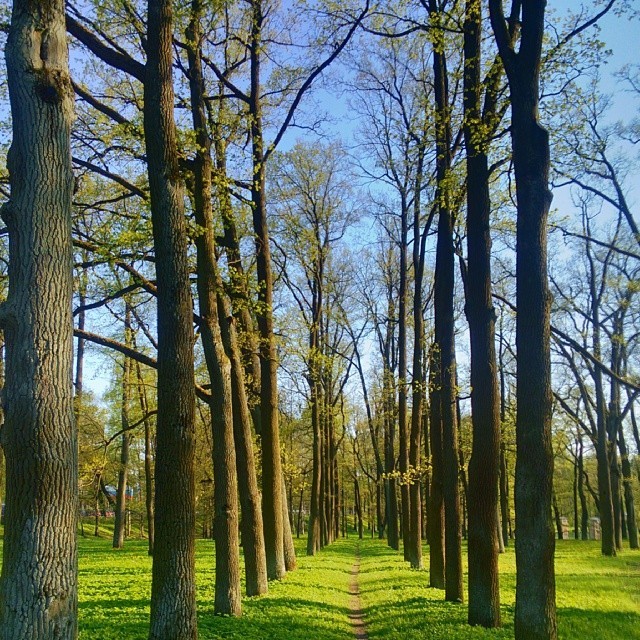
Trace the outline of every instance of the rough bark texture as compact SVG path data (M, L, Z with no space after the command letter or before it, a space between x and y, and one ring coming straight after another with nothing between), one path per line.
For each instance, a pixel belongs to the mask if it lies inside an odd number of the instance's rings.
M202 6L198 0L192 2L192 16L187 35L190 42L188 52L192 117L197 146L194 174L195 178L194 197L196 222L203 229L196 239L197 261L197 284L203 348L212 387L211 411L213 438L214 490L214 533L216 557L215 574L215 596L214 609L217 614L241 615L239 555L239 541L238 486L235 449L231 361L224 347L218 313L218 296L222 285L215 254L215 235L212 206L212 169L211 144L207 131L201 58L201 32L200 25Z
M551 518L551 502L553 467L553 453L551 441L550 307L547 272L547 218L551 200L548 181L550 159L548 134L538 121L539 77L546 1L524 0L522 4L522 35L518 52L513 48L504 16L501 0L490 0L491 23L509 81L512 109L512 138L517 200L517 309L516 338L517 358L516 481L515 496L517 527L516 546L516 582L515 637L519 640L553 640L557 637L554 562L555 543Z
M172 78L172 27L171 4L170 0L148 0L148 21L147 64L144 91L144 126L146 142L158 292L157 324L158 328L158 406L155 487L155 546L153 559L150 639L155 640L190 640L197 637L195 593L194 546L195 524L194 443L195 384L194 379L192 308L182 185L179 178L175 123L173 113L174 100Z
M442 476L443 472L442 427L440 404L440 356L433 345L430 360L430 386L431 390L430 399L430 421L429 438L431 458L431 481L428 508L429 551L429 574L430 586L435 588L444 589L445 585L444 566L444 520L443 481Z
M398 323L398 426L399 448L399 469L402 479L400 486L401 497L403 550L404 560L411 561L410 526L410 512L409 485L407 481L407 474L409 463L409 438L407 420L407 280L408 263L407 258L408 218L409 213L406 198L403 194L401 209L400 267L399 280Z
M436 348L439 357L440 373L440 387L439 394L443 457L442 480L445 515L445 599L449 601L463 601L463 594L459 482L458 429L456 411L456 366L454 304L455 286L455 258L453 242L453 229L454 225L450 194L451 144L451 128L448 93L448 78L445 54L438 46L434 46L433 65L436 109L437 187L436 195L439 216L437 242L434 291L434 327ZM430 12L433 21L436 26L441 18L438 0L429 0Z
M425 390L422 358L424 349L424 327L422 293L424 269L424 246L421 242L421 228L420 224L422 177L424 161L424 147L419 152L416 174L414 195L413 236L413 254L414 284L413 307L414 333L411 425L409 439L409 463L414 470L420 468L421 458L421 445ZM412 568L422 569L422 521L423 523L421 487L422 476L418 473L413 477L409 493L409 529L405 541Z
M155 536L155 527L153 491L153 458L154 454L152 444L152 433L150 420L147 417L144 421L144 439L145 443L144 454L145 486L145 502L147 518L148 542L148 555L152 557L153 553ZM143 416L147 416L149 412L144 383L139 363L136 364L138 391L138 396L141 412Z
M249 596L265 594L268 590L261 499L257 478L251 424L251 419L244 378L244 370L233 317L221 290L218 294L218 314L220 321L223 343L231 362L234 434L236 450L236 458L242 517L241 525L245 565L246 591Z
M62 0L33 1L15 0L5 53L12 114L13 138L7 161L10 175L11 197L0 212L9 232L9 295L0 312L6 343L6 383L3 400L5 419L1 441L6 458L6 505L2 573L0 580L0 637L6 640L37 638L74 639L77 635L77 569L76 546L77 501L77 440L73 408L72 359L73 354L71 208L73 181L70 150L70 132L73 115L73 93L68 72L68 57Z
M498 565L498 497L500 438L499 392L495 348L495 311L492 303L489 174L487 152L488 143L484 138L480 103L481 93L481 25L482 16L480 0L467 0L464 41L465 63L464 88L465 124L464 131L467 160L467 223L468 269L466 288L466 314L469 324L471 352L471 398L473 431L472 452L469 464L468 530L469 586L468 620L470 624L495 627L500 625L500 607Z
M261 418L263 514L268 579L281 579L286 573L284 557L284 533L282 517L282 472L279 434L277 372L278 364L274 333L273 310L273 281L266 206L264 144L263 136L260 88L261 31L264 18L261 0L253 0L250 55L251 75L251 88L249 106L251 117L251 130L253 165L252 195L253 225L255 234L258 293L257 323L260 336L261 400Z

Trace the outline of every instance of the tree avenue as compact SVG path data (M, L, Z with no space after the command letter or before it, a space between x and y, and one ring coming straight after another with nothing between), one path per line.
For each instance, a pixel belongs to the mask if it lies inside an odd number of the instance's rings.
M221 637L356 637L476 638L492 627L517 640L631 636L640 621L634 587L638 564L637 501L640 497L640 303L637 207L631 189L638 172L637 137L638 70L609 39L614 26L621 39L639 19L630 2L615 0L549 12L541 1L331 2L108 0L14 2L5 34L8 150L0 153L0 385L2 392L0 439L0 639L146 638L170 640ZM604 96L614 71L622 90Z

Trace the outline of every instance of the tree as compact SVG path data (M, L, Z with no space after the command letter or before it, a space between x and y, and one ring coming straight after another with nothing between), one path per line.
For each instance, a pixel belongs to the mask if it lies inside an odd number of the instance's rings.
M339 270L335 247L355 220L355 208L351 200L352 191L346 167L344 150L336 145L304 145L299 143L290 151L275 158L271 179L279 258L282 262L282 276L301 314L309 338L304 376L308 383L313 437L313 462L307 554L311 555L336 537L336 450L334 419L336 398L333 389L337 345L332 344L330 327L336 326L336 299L339 295Z
M501 0L489 0L492 27L509 83L512 113L511 131L517 202L517 255L516 272L518 312L516 330L517 365L517 411L516 434L517 447L515 500L517 525L516 548L517 575L516 590L515 635L518 640L539 639L554 640L557 636L555 594L554 553L555 543L551 518L551 500L553 469L551 441L550 298L547 275L547 236L546 223L552 196L549 187L549 147L548 134L538 121L539 81L544 24L545 2L526 0L522 2L521 16L522 34L518 51L511 39Z
M6 342L6 374L2 444L6 458L6 507L2 574L0 580L0 637L10 640L32 637L54 637L71 640L77 636L77 570L76 547L77 489L77 447L72 384L73 325L71 313L72 281L71 204L74 178L71 165L70 134L73 117L73 91L70 83L64 17L64 3L60 0L37 2L17 0L13 5L9 34L5 52L13 123L13 138L8 157L11 197L0 212L9 232L10 271L8 300L0 307L0 319Z
M473 445L469 468L469 623L491 627L500 626L500 606L498 568L498 497L500 434L499 394L495 347L495 312L492 298L489 175L488 152L489 136L497 128L495 106L499 69L492 69L484 113L481 106L481 55L482 5L479 0L467 0L466 7L464 43L465 58L464 91L465 122L464 131L467 159L467 222L468 268L466 279L466 312L469 323L471 351L471 393L473 432Z
M197 637L195 597L194 535L195 531L194 440L195 400L192 312L183 193L178 166L175 122L173 117L172 46L172 12L170 0L148 0L148 55L145 80L144 123L156 264L158 300L157 318L158 340L158 406L155 487L155 543L153 561L150 639L155 640L185 640Z
M451 109L450 105L448 67L444 47L444 29L445 15L442 3L438 0L429 0L428 10L431 19L437 30L433 40L433 58L436 135L436 175L437 181L436 200L439 218L438 225L434 291L435 337L433 349L433 365L437 368L434 381L438 388L433 400L439 404L439 410L432 414L431 431L442 430L442 485L445 527L445 599L449 601L463 601L459 486L458 477L459 472L457 404L457 391L454 302L455 288L455 258L453 238L455 209L452 184L452 165L453 161ZM431 448L434 456L436 447Z

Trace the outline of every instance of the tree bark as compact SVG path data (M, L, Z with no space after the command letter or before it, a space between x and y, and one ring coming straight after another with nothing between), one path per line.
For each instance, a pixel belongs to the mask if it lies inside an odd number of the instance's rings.
M408 262L407 258L408 218L409 213L406 198L403 193L401 209L400 262L398 304L398 425L399 451L399 470L401 475L400 490L401 498L402 520L403 554L406 561L411 561L409 484L407 475L409 464L409 439L407 419L407 280Z
M584 464L582 435L579 432L578 437L578 493L580 501L581 511L580 525L581 531L581 540L588 540L588 521L589 515L587 502L584 490L584 471L583 462Z
M557 637L554 560L555 543L550 509L553 472L553 455L551 440L550 298L547 273L547 218L552 196L548 186L549 160L548 132L538 123L539 77L546 1L526 0L522 2L522 35L518 52L514 48L503 12L502 0L489 0L492 27L509 82L512 110L511 128L517 199L517 260L516 269L517 297L516 346L517 350L516 489L516 562L517 566L516 589L515 635L518 640L553 640Z
M131 383L131 372L132 360L124 355L123 366L121 403L121 425L122 433L121 440L120 463L118 474L118 481L116 493L115 516L112 548L124 549L126 502L126 493L128 478L129 454L131 435L129 429L130 422L129 417L129 402ZM131 325L130 321L131 311L127 302L125 314L125 344L131 347Z
M195 515L194 452L195 422L195 395L192 322L193 314L187 254L186 221L184 215L183 190L179 175L175 123L173 115L174 101L172 74L172 3L168 0L148 0L148 24L147 61L144 88L144 123L157 277L158 387L158 405L155 486L155 542L152 575L150 640L191 640L197 637L194 552Z
M623 482L626 513L627 532L630 549L639 549L638 531L635 512L635 506L633 490L633 481L629 457L629 453L626 446L622 424L619 425L619 442Z
M274 334L273 309L273 282L266 203L265 158L262 119L260 76L260 67L262 44L262 27L264 19L261 0L252 0L252 17L250 47L251 87L249 100L253 170L252 189L252 211L255 236L258 295L257 321L260 338L261 398L261 421L263 512L265 544L267 563L267 572L269 579L281 579L286 573L284 554L284 530L282 518L282 474L278 418L277 355Z
M489 170L487 153L489 141L484 138L484 126L481 110L481 45L482 5L480 0L467 0L464 36L465 70L464 74L465 142L467 157L467 228L468 264L465 311L469 324L471 352L471 398L473 431L472 452L469 464L469 493L468 500L469 526L468 549L469 569L469 597L468 620L470 625L481 625L488 628L500 626L500 604L498 562L498 492L500 465L500 408L495 346L495 312L492 299Z
M434 290L435 328L435 346L439 359L439 387L440 418L442 426L442 480L445 521L445 600L459 602L463 600L460 502L458 477L459 467L456 403L456 371L454 303L455 257L453 243L453 231L454 225L449 181L451 180L451 128L448 91L448 78L445 54L438 46L434 46L433 61L436 110L437 185L436 196L439 217L437 241ZM438 0L429 0L431 18L436 26L442 18Z
M0 638L13 640L37 637L70 640L77 637L77 566L76 543L77 507L77 440L73 406L73 344L71 208L73 181L70 148L70 133L73 116L73 91L69 76L63 0L30 1L15 0L5 52L12 117L13 138L7 160L12 196L0 211L9 233L9 297L0 309L0 324L4 330L6 347L6 382L3 396L4 420L1 443L6 459L6 503L2 573L0 579Z
M419 471L421 460L421 445L425 392L422 357L424 349L424 327L422 293L424 270L424 246L421 242L421 201L422 175L424 166L424 149L422 146L418 152L414 192L413 239L413 252L412 256L414 273L413 315L414 329L412 397L411 424L409 438L409 463L414 472L409 489L409 507L408 530L404 541L412 568L422 569L422 510L421 485L422 477Z
M145 485L145 503L147 519L148 545L148 555L153 556L155 533L153 489L153 451L151 425L150 419L144 419L144 438L145 442L144 455ZM145 389L141 371L140 364L136 363L139 402L142 415L147 416L149 411Z

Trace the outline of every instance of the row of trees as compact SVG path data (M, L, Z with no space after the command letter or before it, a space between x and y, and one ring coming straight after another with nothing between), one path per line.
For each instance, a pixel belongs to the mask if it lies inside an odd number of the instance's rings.
M600 52L591 27L617 3L610 1L591 17L571 16L544 47L544 3L515 2L506 16L501 1L454 4L430 0L411 5L278 7L262 0L228 3L150 1L146 9L135 2L68 4L14 2L6 59L15 135L8 158L11 191L2 213L9 235L9 293L1 315L6 345L5 425L3 429L7 492L0 611L3 637L20 639L33 629L43 636L76 637L75 526L78 509L78 439L84 482L97 518L102 495L116 512L114 547L122 546L133 437L143 427L145 509L153 566L150 638L196 637L194 547L197 515L213 494L213 534L216 544L215 612L241 614L239 547L244 549L247 595L262 594L296 564L291 533L309 513L307 553L314 554L344 531L350 505L362 536L367 508L374 528L416 568L422 567L422 538L429 542L429 581L451 601L463 601L461 535L469 538L469 623L500 626L498 552L511 530L509 425L515 414L516 626L517 638L555 638L554 530L552 517L554 418L559 451L574 459L574 504L587 514L586 485L602 518L604 554L622 546L623 512L629 543L636 546L633 472L626 438L629 423L637 443L635 362L638 235L616 156L615 132L600 125L601 104L591 99L581 75L598 67ZM327 120L310 92L339 61L342 76L332 80L348 93L359 123L354 153L345 153L343 144L289 144L294 127L326 132ZM106 429L82 382L87 342L119 353L119 424ZM551 180L573 184L581 213L579 225L560 219L551 227L566 240L570 257L552 260L553 315L546 254ZM545 93L573 99L584 111L580 126L555 126L551 136L539 122L541 78ZM597 453L597 487L589 483L589 440ZM114 441L120 444L116 469L109 470L104 453ZM66 37L71 34L73 68L88 70L69 77ZM580 77L567 79L567 61L577 49L582 56L572 69ZM77 338L74 406L72 384L72 330ZM580 275L565 283L558 267L566 263ZM595 213L602 202L613 224L596 223ZM280 394L285 385L299 404L295 411ZM357 237L377 235L367 252ZM471 357L458 364L468 334ZM35 565L53 567L45 577L28 569ZM111 473L118 491L112 496L104 479ZM73 92L79 98L73 129Z

